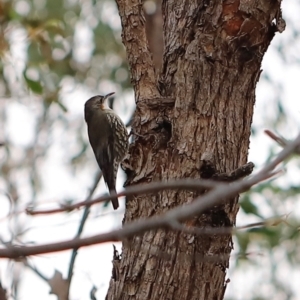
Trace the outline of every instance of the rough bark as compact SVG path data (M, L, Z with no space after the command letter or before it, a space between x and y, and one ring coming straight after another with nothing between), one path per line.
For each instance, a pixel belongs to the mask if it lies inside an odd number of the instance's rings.
M188 0L176 1L164 0L162 4L164 47L163 61L161 73L156 76L146 37L145 21L141 2L137 0L117 0L123 28L123 41L127 51L136 98L137 107L133 122L134 140L130 147L129 159L125 163L128 175L127 185L144 184L152 181L167 180L175 178L199 178L202 153L208 153L213 157L217 169L221 172L229 172L246 163L248 154L250 130L255 100L255 87L260 75L261 61L276 31L283 30L279 0L249 1L244 0L210 1ZM113 276L106 299L206 299L223 299L226 286L226 272L229 262L229 256L233 247L231 235L195 235L163 229L148 232L141 236L137 236L123 243L123 252L118 264L118 276ZM124 222L128 223L135 219L154 215L179 205L193 201L197 194L187 191L165 191L160 193L127 198ZM213 207L203 214L189 221L187 225L203 228L207 226L219 227L234 225L238 207L237 199L232 199L229 203Z
M147 38L150 50L152 54L153 62L155 69L156 73L160 71L162 63L163 51L164 47L163 46L163 27L162 12L161 8L162 4L162 0L157 0L153 1L145 1L144 8L146 20L146 30Z

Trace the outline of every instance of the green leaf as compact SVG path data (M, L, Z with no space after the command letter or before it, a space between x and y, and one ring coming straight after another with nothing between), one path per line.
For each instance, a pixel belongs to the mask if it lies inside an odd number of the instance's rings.
M63 22L61 20L57 19L50 19L46 21L44 25L45 28L50 28L62 30L65 28Z
M39 81L35 81L31 79L28 78L26 74L26 69L23 74L24 78L29 89L33 91L34 93L41 94L43 93L43 88Z
M58 101L57 102L57 103L64 112L68 112L68 109L67 108L62 102Z
M248 194L246 195L245 195L240 203L240 205L243 210L246 214L253 214L257 216L261 217L261 216L256 206L257 205L254 205L249 196L251 196Z
M237 232L236 236L237 240L240 249L239 253L240 252L241 257L246 254L248 246L250 242L249 234L246 232Z

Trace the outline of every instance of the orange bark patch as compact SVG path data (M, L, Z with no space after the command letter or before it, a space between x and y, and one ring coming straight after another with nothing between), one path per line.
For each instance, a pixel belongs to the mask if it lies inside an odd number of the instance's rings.
M225 1L223 5L223 12L222 12L224 23L223 28L227 34L227 35L231 36L235 36L239 31L241 26L244 21L244 18L242 13L238 10L240 2L239 0L237 1L230 1Z

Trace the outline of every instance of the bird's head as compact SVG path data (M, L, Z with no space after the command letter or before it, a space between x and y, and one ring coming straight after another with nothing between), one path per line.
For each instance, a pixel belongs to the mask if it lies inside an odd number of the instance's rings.
M100 95L95 96L86 101L85 106L84 115L85 113L85 118L86 122L88 122L96 111L100 109L101 110L109 109L109 108L106 102L107 99L115 93L113 92L114 93L110 93L104 96Z
M112 92L104 96L100 95L97 95L91 98L85 103L85 107L87 108L88 107L94 109L104 109L109 108L106 103L106 100L110 97L116 93Z

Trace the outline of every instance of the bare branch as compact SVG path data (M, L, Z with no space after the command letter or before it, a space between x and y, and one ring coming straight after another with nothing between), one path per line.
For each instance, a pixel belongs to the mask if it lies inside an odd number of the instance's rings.
M240 180L230 184L218 183L217 186L213 185L215 188L206 194L195 199L195 201L189 204L175 208L161 215L154 216L147 219L141 219L125 225L122 229L114 230L110 232L82 239L76 238L72 240L44 245L34 246L15 246L7 245L7 249L0 249L0 257L16 259L26 256L52 252L56 252L101 243L115 241L120 241L138 234L141 234L146 231L162 228L169 228L171 224L175 224L174 222L184 221L194 216L198 215L207 209L223 201L228 201L241 192L248 190L252 186L274 175L276 166L294 152L296 148L300 146L300 133L294 141L290 143L278 154L276 158L269 163L255 175L244 180Z
M279 144L280 146L285 147L287 143L287 141L281 137L277 136L276 134L269 130L266 130L264 131L266 135L267 135Z
M46 282L50 281L49 280L49 278L48 278L39 270L34 266L29 263L27 259L24 259L23 262L24 265L35 273L38 277L42 279Z
M286 139L277 135L273 132L269 130L266 130L264 131L266 135L267 135L272 139L278 143L281 147L285 147L291 142ZM296 147L298 148L295 151L295 153L300 154L300 147Z
M122 38L124 45L125 45L131 72L131 78L137 98L152 98L159 95L155 84L155 75L154 68L147 40L146 33L145 18L143 8L143 1L135 0L130 1L126 0L116 0L118 7L122 25ZM134 52L138 50L138 54Z
M75 238L79 238L81 235L83 231L84 226L90 212L90 205L86 205L83 213L81 221L79 225L77 233L75 237ZM68 275L67 279L69 282L70 283L72 278L74 265L78 250L78 248L74 248L72 252L71 258L69 266ZM87 202L91 201L91 199L95 191L102 176L102 172L100 170L96 176L93 185L90 190L87 198L85 202Z
M188 226L184 224L182 224L177 221L172 221L169 225L172 229L190 234L199 235L218 235L235 234L239 231L245 229L253 228L272 227L279 225L280 223L284 223L289 226L292 226L282 217L287 217L285 216L276 216L278 217L273 217L262 221L260 222L251 223L246 225L235 227L231 226L223 227L206 227L200 228L192 226Z
M117 194L113 194L99 197L94 200L87 202L86 200L72 205L61 205L61 208L46 210L35 211L30 208L26 208L26 213L30 215L51 214L62 212L68 212L79 208L83 206L89 205L89 206L100 203L105 202L109 200L113 197L118 196L116 197L131 196L137 194L153 193L158 192L162 190L174 189L179 190L188 189L198 191L209 190L214 188L220 184L214 181L206 180L182 179L180 180L174 180L167 182L155 182L143 185L129 187L124 191Z

